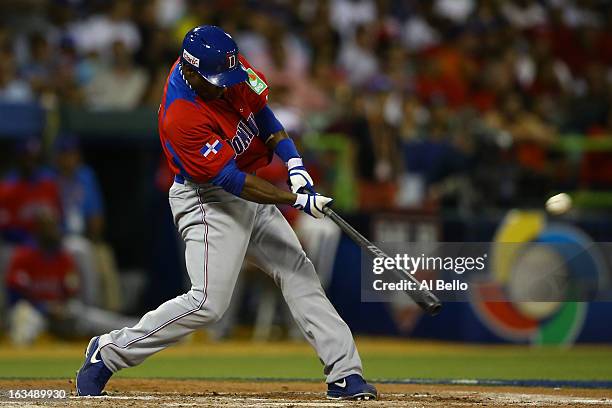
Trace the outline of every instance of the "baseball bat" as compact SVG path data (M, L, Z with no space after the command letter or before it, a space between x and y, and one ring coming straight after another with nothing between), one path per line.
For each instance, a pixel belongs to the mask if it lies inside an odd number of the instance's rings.
M367 239L356 230L347 222L333 210L329 207L324 207L323 212L346 234L361 247L367 250L375 257L390 258L387 254ZM433 293L426 289L417 289L418 290L405 291L425 312L432 316L436 315L441 311L442 305L440 301ZM417 288L420 288L420 282L409 272L401 268L393 269L397 276L401 278L407 278L414 282Z

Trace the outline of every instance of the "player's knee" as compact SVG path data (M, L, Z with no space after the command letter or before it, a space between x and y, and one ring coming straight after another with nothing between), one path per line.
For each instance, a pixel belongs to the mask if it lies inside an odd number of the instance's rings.
M311 261L303 250L295 251L295 255L292 255L292 261L293 265L292 265L295 269L296 270L300 270L304 268L312 268L314 267Z
M201 319L203 324L213 323L221 319L223 315L229 306L229 302L225 301L214 301L202 292L196 289L193 289L187 293L194 309L198 309L196 315Z
M192 310L196 310L196 315L203 318L205 317L205 313L202 313L205 308L207 302L206 295L201 289L193 288L188 292L187 291L186 297L189 303L189 306Z
M311 276L316 275L314 264L312 262L308 257L304 251L301 251L298 256L296 263L297 267L298 275L303 276Z
M200 318L202 325L206 325L214 323L220 320L224 314L225 310L217 306L215 306L207 301L200 308L196 313L199 318Z

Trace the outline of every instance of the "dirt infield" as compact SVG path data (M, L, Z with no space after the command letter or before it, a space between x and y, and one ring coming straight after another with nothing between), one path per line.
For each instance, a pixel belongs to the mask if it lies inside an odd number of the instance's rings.
M239 407L274 408L371 406L376 407L521 407L529 406L550 407L612 407L612 390L555 389L504 387L447 386L433 385L381 384L378 387L382 397L379 401L359 402L328 401L324 399L324 384L308 382L259 382L146 379L112 379L107 388L109 396L90 398L75 397L73 380L0 380L1 397L0 407L133 407ZM67 391L69 398L58 400L20 400L8 398L8 389L62 389Z

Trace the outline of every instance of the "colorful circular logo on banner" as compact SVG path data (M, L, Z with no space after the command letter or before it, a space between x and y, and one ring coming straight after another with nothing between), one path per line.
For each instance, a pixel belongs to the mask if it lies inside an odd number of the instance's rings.
M591 239L582 231L572 226L558 223L549 223L543 212L513 210L507 215L497 231L491 250L489 281L474 286L471 295L471 304L483 323L497 335L507 340L537 344L572 344L580 333L588 307L587 303L571 299L571 287L563 286L568 282L580 282L586 288L597 288L605 277L602 257ZM525 294L529 294L531 300L525 302Z

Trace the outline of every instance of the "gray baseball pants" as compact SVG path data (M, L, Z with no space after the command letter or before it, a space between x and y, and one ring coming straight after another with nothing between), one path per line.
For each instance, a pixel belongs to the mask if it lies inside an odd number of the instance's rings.
M271 276L280 288L294 318L303 334L316 351L324 367L327 383L334 382L350 374L362 374L361 361L350 330L326 297L312 263L307 257L293 231L278 209L273 205L264 205L246 201L210 184L180 184L175 182L168 193L175 224L186 244L185 260L192 287L190 291L164 303L156 309L145 314L134 327L115 330L100 337L101 357L112 372L139 364L149 356L168 347L193 331L219 319L228 307L235 284L247 251L259 267Z

